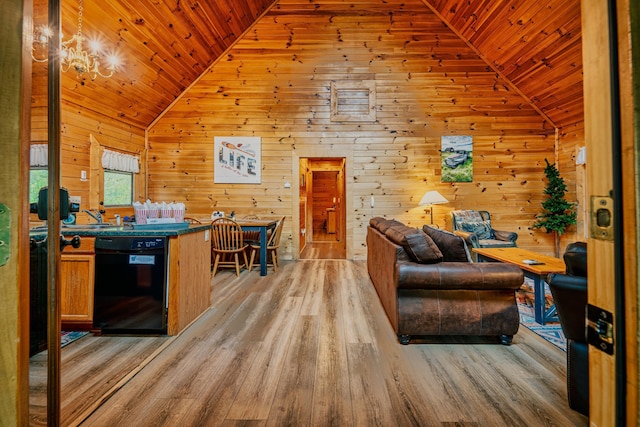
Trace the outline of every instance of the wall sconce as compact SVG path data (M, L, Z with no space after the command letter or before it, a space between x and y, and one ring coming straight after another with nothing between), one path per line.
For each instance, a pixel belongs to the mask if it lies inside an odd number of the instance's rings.
M431 205L448 203L449 201L436 190L426 192L419 203L419 206L429 206L424 212L430 211L430 216L432 226L433 224L433 206Z

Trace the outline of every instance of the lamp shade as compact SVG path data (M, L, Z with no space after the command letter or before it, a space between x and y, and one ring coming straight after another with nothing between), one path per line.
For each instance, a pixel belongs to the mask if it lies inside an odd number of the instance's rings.
M449 201L437 191L433 190L434 191L429 191L425 193L425 194L419 202L419 206L439 204L448 203Z

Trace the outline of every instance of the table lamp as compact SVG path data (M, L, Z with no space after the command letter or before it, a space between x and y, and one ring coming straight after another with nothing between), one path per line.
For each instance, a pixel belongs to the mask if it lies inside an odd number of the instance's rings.
M418 206L427 206L430 213L431 224L433 224L433 206L431 205L448 203L449 201L437 191L433 190L433 191L427 191L420 201ZM425 209L425 213L427 213L427 209Z

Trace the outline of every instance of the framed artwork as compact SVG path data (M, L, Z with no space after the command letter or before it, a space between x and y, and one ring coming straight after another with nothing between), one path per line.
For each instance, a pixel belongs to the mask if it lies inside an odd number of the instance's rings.
M442 182L472 182L473 178L473 163L472 136L441 136L441 155L442 177Z
M261 137L215 137L214 139L214 183L255 184L261 184Z

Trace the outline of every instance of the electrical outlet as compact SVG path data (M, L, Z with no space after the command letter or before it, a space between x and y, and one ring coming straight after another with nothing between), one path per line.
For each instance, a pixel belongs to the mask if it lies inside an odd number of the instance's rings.
M69 196L69 203L77 203L79 206L81 203L81 197L79 196Z

